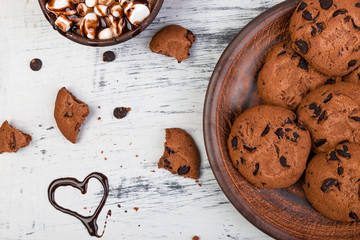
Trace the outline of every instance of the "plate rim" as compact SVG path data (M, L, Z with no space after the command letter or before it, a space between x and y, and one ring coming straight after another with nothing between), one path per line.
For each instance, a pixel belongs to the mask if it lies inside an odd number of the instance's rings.
M240 203L234 195L239 195L234 185L230 184L232 181L229 175L224 175L220 174L220 168L224 169L225 168L224 164L219 163L216 159L221 158L220 150L215 146L218 138L216 131L216 109L219 104L213 100L219 98L220 88L225 80L218 81L221 74L227 73L232 64L224 65L225 61L238 55L239 51L235 50L241 48L251 39L255 36L259 28L263 29L267 25L264 21L264 19L275 19L282 15L282 9L294 7L294 9L300 0L286 0L274 6L257 16L242 28L225 49L218 61L214 69L208 85L207 91L205 97L203 119L203 135L207 157L214 175L222 191L231 203L244 218L260 230L273 238L282 239L298 239L298 238L261 217L252 209L244 197L240 193L240 197L243 201Z

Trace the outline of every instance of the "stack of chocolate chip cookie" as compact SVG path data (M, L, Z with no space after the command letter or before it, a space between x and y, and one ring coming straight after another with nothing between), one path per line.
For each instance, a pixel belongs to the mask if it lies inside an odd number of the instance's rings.
M332 219L347 222L360 220L360 84L360 28L360 1L352 0L303 0L297 6L289 24L289 40L275 44L268 52L258 78L259 93L265 105L256 106L243 112L233 124L228 141L229 155L236 169L251 183L260 188L284 188L296 183L305 171L305 182L303 186L307 199L322 214ZM307 163L311 151L315 156Z

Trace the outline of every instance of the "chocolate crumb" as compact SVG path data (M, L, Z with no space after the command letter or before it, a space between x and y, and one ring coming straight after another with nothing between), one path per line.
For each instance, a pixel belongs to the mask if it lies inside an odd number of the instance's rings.
M115 118L120 119L121 119L127 116L127 113L132 109L130 108L122 107L118 107L114 109L113 114Z
M114 52L110 51L107 51L103 53L103 61L106 62L111 62L115 60L115 56Z
M42 61L40 59L36 58L34 59L32 59L30 63L30 68L34 71L39 71L42 67Z

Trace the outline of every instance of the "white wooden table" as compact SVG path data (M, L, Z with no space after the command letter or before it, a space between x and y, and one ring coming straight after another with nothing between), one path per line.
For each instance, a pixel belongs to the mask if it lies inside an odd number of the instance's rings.
M112 210L103 239L190 239L196 235L203 239L269 239L266 235L253 226L237 212L222 192L215 179L209 164L204 147L202 127L203 105L209 79L219 57L236 33L252 19L282 0L166 0L158 16L147 30L134 39L120 45L104 48L85 47L72 42L55 32L44 17L36 0L0 0L0 122L7 120L16 127L34 136L30 146L22 149L17 154L0 154L0 239L62 239L93 239L79 221L54 209L47 200L47 188L52 180L62 177L74 177L81 180L93 171L103 172L110 180L110 194L98 222L101 231L104 225L106 211ZM157 169L157 163L162 154L166 127L179 127L188 131L194 138L201 153L201 167L200 186L193 180L171 175L168 171ZM54 102L58 90L65 85L76 96L90 106L91 113L83 125L76 145L71 144L60 134L53 117ZM148 47L151 37L160 29L167 24L179 24L193 31L198 38L191 51L191 58L179 64L176 60L152 53ZM60 189L57 195L60 203L85 214L94 210L101 198L101 186L95 181L91 181L88 194L83 196L73 189ZM126 118L119 120L112 116L113 109L119 106L132 107L131 111ZM28 64L32 58L41 58L44 67L38 72L31 71ZM109 63L102 62L102 53L109 49L116 53L116 61Z

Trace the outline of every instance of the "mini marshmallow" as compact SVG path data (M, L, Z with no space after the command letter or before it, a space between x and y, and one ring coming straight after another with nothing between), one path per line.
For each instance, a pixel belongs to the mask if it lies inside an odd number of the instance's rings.
M85 4L89 7L91 8L95 6L96 5L98 1L96 0L85 0Z
M115 3L116 3L115 0L98 0L98 4L103 5L110 6Z
M71 29L72 24L73 24L71 20L69 20L66 16L62 15L61 15L56 19L55 24L58 28L64 32L66 32Z
M80 3L77 7L77 9L76 7L78 13L80 16L84 16L90 12L93 9L89 7L84 3Z
M91 39L94 39L96 36L97 29L99 25L99 20L98 16L94 13L88 13L82 20L80 24L80 32L82 36L86 36Z
M117 36L121 34L123 30L125 23L124 19L122 17L121 19L115 18L111 15L109 15L109 16L105 18L105 20L108 26L111 30L113 34L113 36Z
M150 5L138 4L131 2L126 2L124 5L124 12L128 19L131 24L136 25L144 21L150 14Z
M121 4L116 3L118 4L114 4L110 7L110 11L113 16L117 18L119 18L123 16L123 10L121 6L119 5Z
M105 39L109 39L113 37L113 34L110 28L106 28L104 29L98 33L98 38L103 40Z
M108 6L104 5L99 5L99 4L95 6L94 9L95 14L99 16L100 17L106 17L107 15L108 10Z
M72 0L49 0L46 5L47 10L53 13L58 16L63 15L69 16L72 15L76 14L74 3Z

